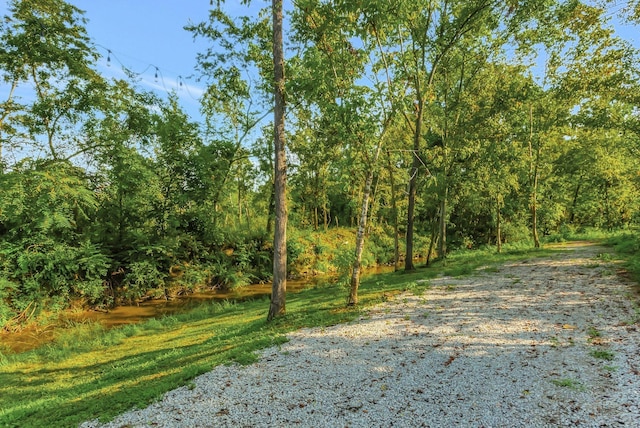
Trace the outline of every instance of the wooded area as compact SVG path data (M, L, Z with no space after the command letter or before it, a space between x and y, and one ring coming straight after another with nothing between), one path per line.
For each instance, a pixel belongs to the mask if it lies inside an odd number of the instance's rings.
M4 88L0 102L0 326L40 311L67 308L73 301L99 308L206 287L235 287L273 279L274 232L288 219L284 259L289 275L338 271L350 279L349 304L358 304L359 275L363 265L404 262L404 270L416 269L416 256L445 258L448 250L527 242L538 247L544 237L592 227L612 230L632 227L639 222L640 67L638 51L611 31L608 3L555 0L492 1L488 0L298 0L285 6L283 83L277 84L275 4L258 12L255 1L248 17L228 16L224 2L213 2L209 16L185 29L210 42L210 49L200 54L196 72L207 86L202 101L203 124L191 120L172 93L166 99L139 87L135 79L107 80L97 71L98 52L85 28L82 11L61 0L10 0L10 14L0 22L0 71ZM280 88L286 109L286 127L279 137L272 123L275 90ZM283 160L285 139L288 169L279 186L286 186L286 200L277 189L274 173ZM632 0L619 14L637 25L640 20L640 3Z

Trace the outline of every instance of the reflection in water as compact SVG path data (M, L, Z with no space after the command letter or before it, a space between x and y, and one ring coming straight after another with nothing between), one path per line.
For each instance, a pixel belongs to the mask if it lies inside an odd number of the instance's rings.
M233 290L218 290L204 291L178 296L169 300L161 299L144 301L138 305L119 306L107 312L92 311L83 313L79 320L92 320L99 321L107 328L144 321L144 320L164 315L178 313L208 301L243 300L265 296L269 296L271 292L271 283L252 285ZM287 280L287 292L296 292L327 280L327 277L298 280Z
M167 300L162 299L146 301L134 306L119 306L106 312L94 311L84 311L68 317L77 322L96 321L109 328L136 323L159 316L182 312L207 301L242 300L265 296L269 296L271 292L271 283L252 285L234 290L225 291L221 290L204 291L180 296ZM45 327L39 326L30 327L16 333L0 333L0 351L7 349L17 353L33 349L52 341L55 336L55 327L50 325ZM287 280L287 293L296 292L315 285L328 282L332 278L325 276L292 280ZM394 267L382 266L368 271L367 275L382 273L392 271Z

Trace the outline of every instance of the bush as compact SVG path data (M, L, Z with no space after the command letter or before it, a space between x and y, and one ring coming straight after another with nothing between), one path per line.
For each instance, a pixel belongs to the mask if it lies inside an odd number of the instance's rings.
M183 287L188 290L193 290L200 286L209 282L211 278L211 270L205 266L200 264L185 264L184 265L170 269L170 278L169 283L176 286Z
M145 295L150 289L159 288L163 288L165 284L166 275L159 271L157 264L147 260L132 262L128 267L127 271L124 277L122 289L120 291L120 297L128 301L133 301Z
M233 265L229 262L226 263L221 261L211 266L211 274L210 283L213 287L225 290L230 290L249 285L254 282L254 277L250 272L244 271L238 267Z
M313 258L309 251L310 247L307 237L302 236L294 231L290 235L287 240L287 270L289 274L298 275L307 270L309 266L313 263Z
M622 255L625 260L624 268L630 273L634 280L639 281L640 279L640 237L635 233L618 233L604 240L604 243L613 247L616 252Z
M523 221L519 221L515 222L511 221L504 221L501 226L501 233L504 243L515 243L520 242L527 241L532 239L532 235L531 228Z
M368 266L375 264L388 264L393 263L394 255L394 242L393 237L386 234L382 228L372 230L372 231L365 243L365 251L366 257L363 257L363 261L366 260Z
M15 311L20 312L31 302L45 303L54 310L65 308L73 297L80 297L91 303L103 299L105 292L104 280L111 260L100 252L96 246L86 241L76 246L44 239L38 242L35 236L32 242L23 242L19 245L4 244L0 252L2 259L2 270L3 280L0 292L0 298Z
M354 253L354 245L351 243L345 243L334 250L334 256L332 262L336 269L338 276L338 283L347 286L349 285L351 275L355 256Z

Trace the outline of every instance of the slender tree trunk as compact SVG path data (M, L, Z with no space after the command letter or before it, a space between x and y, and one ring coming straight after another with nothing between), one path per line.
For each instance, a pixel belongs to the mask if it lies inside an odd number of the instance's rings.
M328 212L326 201L323 204L323 213L324 227L325 233L328 229L328 225L329 221Z
M501 213L500 198L498 195L496 198L496 233L497 253L501 253L502 248L501 225Z
M431 260L431 256L436 245L438 239L438 235L439 215L436 219L435 216L432 221L432 227L430 241L425 263L425 266L429 266Z
M449 137L449 132L448 119L449 113L447 108L444 119L444 129L441 137L442 141L443 164L442 181L443 189L440 204L439 234L438 253L438 257L444 260L446 257L447 246L446 248L447 224L447 216L448 186L449 185L448 178L448 150L447 145ZM445 104L448 104L446 93L444 99ZM445 82L447 78L447 74L445 71Z
M315 205L313 211L314 217L313 215L313 220L314 230L317 231L319 223L318 207L319 206Z
M313 198L312 203L313 225L315 231L317 231L319 226L319 203L318 205L319 199L319 175L317 171L314 171L313 187Z
M533 153L533 106L530 106L529 113L530 130L529 141L529 150L531 166L530 165L531 182L532 180L531 188L531 206L532 228L532 234L534 241L534 248L540 248L540 243L537 228L537 198L538 178L539 172L538 172L540 153L540 142L538 142L535 159Z
M372 192L371 199L371 204L370 208L371 214L368 216L369 218L368 224L365 232L366 236L371 234L371 229L373 224L376 219L375 214L376 210L377 192L380 176L376 175L374 178L375 182ZM379 219L376 220L381 221Z
M216 199L214 198L212 202L212 217L211 221L213 230L217 229L218 225L218 203Z
M367 177L365 187L361 209L361 215L357 232L356 239L355 257L353 265L350 286L350 292L348 300L348 305L353 306L358 304L358 290L360 281L361 267L361 262L364 245L367 216L369 201L369 197L371 190L373 178L373 172L370 171Z
M266 228L266 233L271 234L273 230L273 224L275 216L275 187L273 182L270 187L270 195L268 205L267 221Z
M540 244L538 232L538 228L537 221L538 223L537 212L537 201L538 179L539 174L538 169L538 162L536 158L536 163L534 167L533 186L532 190L531 203L532 227L532 231L534 242L534 248L540 248Z
M371 194L375 168L374 167L377 163L381 150L383 138L381 135L378 144L373 162L369 170L364 187L360 218L356 238L355 260L354 260L350 285L350 292L348 300L348 306L358 305L358 290L360 281L361 267L361 262L364 245L367 222L367 217L369 205L369 199Z
M441 203L440 211L439 230L438 257L443 259L446 258L447 247L446 244L447 222L447 209L448 187L446 182Z
M286 240L287 216L286 193L286 168L285 145L285 100L284 96L285 86L283 40L283 13L282 0L272 0L273 30L274 90L275 101L274 112L274 143L275 169L274 173L275 193L275 221L274 244L273 277L271 300L267 320L270 321L277 317L285 314L287 253Z
M447 255L447 215L449 176L448 152L449 130L449 108L445 109L442 137L443 169L442 180L443 188L440 211L439 234L438 257L444 260ZM462 82L464 71L461 71L460 82L458 89L458 99L462 90ZM449 87L448 73L445 67L444 71L445 85ZM448 97L448 91L445 91L444 98L445 105L449 106ZM455 121L456 127L459 120L459 113Z
M415 205L415 200L416 196L418 175L421 162L420 159L420 143L422 131L423 111L423 101L420 96L418 99L417 112L415 124L413 147L413 158L409 188L407 217L405 271L415 270L413 262L413 237L414 227Z
M400 256L399 251L399 228L398 213L395 189L395 183L393 171L393 166L391 160L391 156L389 150L387 150L388 167L391 192L392 214L393 218L394 236L394 271L398 271L398 265Z

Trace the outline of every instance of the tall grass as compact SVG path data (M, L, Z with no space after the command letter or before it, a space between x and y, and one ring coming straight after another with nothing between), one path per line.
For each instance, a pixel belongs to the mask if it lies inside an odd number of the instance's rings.
M542 238L544 242L550 243L553 242L555 243L560 242L581 240L598 241L602 241L609 238L613 233L603 229L591 227L577 227L569 225L562 225L558 231Z
M617 254L624 260L624 267L632 278L636 281L640 281L640 233L631 231L626 231L617 233L611 235L603 241L604 244L612 247Z

